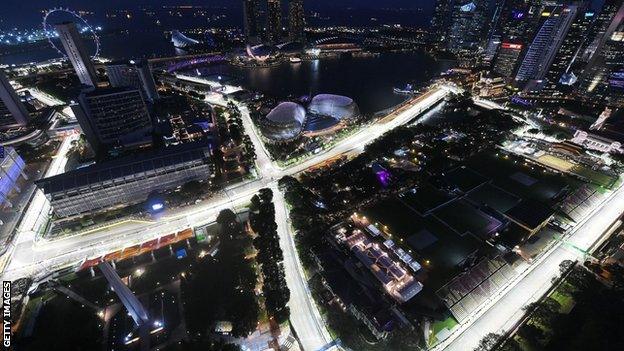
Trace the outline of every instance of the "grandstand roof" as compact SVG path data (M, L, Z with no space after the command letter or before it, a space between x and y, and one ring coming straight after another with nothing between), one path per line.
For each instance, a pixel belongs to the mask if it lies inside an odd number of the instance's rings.
M155 151L137 153L67 172L54 176L35 181L36 185L47 194L65 191L69 189L91 185L140 173L195 160L199 161L204 160L209 156L209 144L204 141L192 143L186 143Z
M515 222L532 230L538 228L554 214L554 210L548 206L540 202L532 200L524 200L506 212L505 215Z

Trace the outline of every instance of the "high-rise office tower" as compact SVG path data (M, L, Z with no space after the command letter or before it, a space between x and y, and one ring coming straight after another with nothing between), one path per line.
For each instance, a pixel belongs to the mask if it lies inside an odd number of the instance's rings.
M281 39L282 35L282 15L281 0L268 0L267 5L267 24L266 33L267 39L269 43L274 44L278 43Z
M487 33L483 34L486 27L489 10L487 0L473 0L467 1L455 2L452 12L451 25L448 40L448 47L449 51L457 53L466 52L475 52L487 44Z
M523 51L523 44L510 42L502 42L495 62L493 67L493 71L497 74L503 77L507 78L512 76L520 55Z
M496 34L500 36L502 42L497 56L494 60L494 70L499 74L508 79L514 75L519 63L519 58L522 57L531 41L541 13L541 0L507 0L503 3L497 24Z
M127 149L141 148L152 144L152 121L139 89L133 88L108 88L83 91L79 97L79 105L71 106L88 141L94 150L100 155L118 148Z
M605 60L605 64L607 72L606 76L607 94L607 99L610 104L620 107L624 107L624 22L620 20L620 24L612 34L607 42L603 53Z
M243 0L244 28L245 39L248 44L256 44L260 42L261 23L260 18L259 0Z
M74 22L63 22L55 26L57 32L65 50L65 53L70 61L80 81L84 85L94 87L97 85L97 77L95 69L91 61L86 48Z
M492 14L487 22L487 39L486 44L484 50L482 54L482 61L485 66L490 67L497 52L500 46L501 42L501 37L499 33L497 33L498 25L505 0L496 0L495 3L494 10Z
M489 66L492 64L493 60L501 45L501 41L499 36L497 35L493 35L488 41L487 45L484 51L482 56L483 56L482 60L485 65Z
M624 0L606 0L601 12L597 17L593 32L596 36L585 52L589 51L587 66L582 74L578 90L584 96L590 95L591 99L616 101L623 103L621 96L624 92L619 86L624 84Z
M576 17L572 23L565 38L550 67L547 71L545 85L541 93L551 96L557 96L567 92L571 91L571 86L577 81L577 76L580 72L580 66L574 63L579 56L587 38L587 34L594 21L594 12L587 9L588 3L578 3L578 5L571 5L567 8L574 6L578 6Z
M515 79L518 84L523 86L530 81L537 83L543 80L565 38L578 10L577 5L571 5L565 6L557 5L542 13L542 17L546 18L530 45L524 58L521 64Z
M132 87L141 90L145 98L151 102L155 102L159 97L149 63L147 60L141 60L137 61L131 60L129 61L119 62L107 64L106 70L110 83L112 87Z
M624 0L605 0L601 9L596 13L594 24L588 34L588 40L585 44L579 59L589 63L595 54L599 52L601 47L608 37L607 32L613 29L618 22L616 15L624 3Z
M430 32L430 42L434 44L439 49L446 49L447 45L446 44L452 21L452 13L455 0L437 0L433 16L431 21Z
M530 41L532 35L542 13L543 1L539 0L506 0L503 5L498 23L498 28L497 32L503 37L503 40L510 41L522 40L526 42Z
M7 128L19 126L25 126L29 120L29 114L19 97L2 71L0 69L0 128Z
M289 40L296 42L303 43L305 42L305 17L303 0L289 0Z

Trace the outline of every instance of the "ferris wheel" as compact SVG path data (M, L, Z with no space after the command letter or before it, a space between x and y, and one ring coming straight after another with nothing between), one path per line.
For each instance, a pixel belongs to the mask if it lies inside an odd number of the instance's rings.
M100 52L100 42L95 30L91 26L88 22L77 13L67 8L54 8L46 11L43 18L42 25L44 31L52 48L56 50L62 56L67 57L59 40L58 34L53 26L58 23L70 21L75 23L79 32L84 37L82 38L91 41L90 49L92 54L91 57L94 58L98 57Z

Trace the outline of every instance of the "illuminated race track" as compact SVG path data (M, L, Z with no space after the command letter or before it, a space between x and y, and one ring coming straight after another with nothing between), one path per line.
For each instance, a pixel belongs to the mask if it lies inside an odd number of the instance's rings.
M559 264L565 260L583 260L583 251L587 250L603 236L624 211L624 187L620 187L606 200L591 212L570 234L566 240L557 242L554 246L537 260L533 264L479 311L474 315L448 338L434 348L433 350L461 351L474 349L485 335L489 333L498 333L510 330L524 315L524 307L542 297L552 285L552 279L560 275Z
M269 187L273 189L280 244L284 252L284 264L287 283L291 293L291 321L304 350L319 350L329 343L331 339L307 286L306 278L298 258L283 197L277 188L277 180L285 175L293 175L345 154L362 152L366 144L392 129L408 123L444 98L452 88L435 86L427 93L375 123L365 126L355 133L343 139L336 145L294 166L280 167L273 162L263 144L245 106L240 105L244 127L256 150L258 178L230 186L208 201L184 208L169 210L168 214L157 221L132 221L103 228L86 235L73 236L52 241L36 240L35 235L48 220L50 208L44 196L39 192L31 203L18 230L17 238L11 249L13 256L4 274L4 279L14 279L25 276L40 277L59 268L77 264L86 258L99 257L105 254L199 225L213 222L222 209L244 207L260 188ZM559 243L533 263L531 267L435 348L435 350L471 350L487 332L498 332L511 328L523 315L522 307L540 297L551 285L551 278L559 274L559 263L564 259L578 259L581 253L570 245L583 249L589 248L624 211L624 189L620 188L571 232L566 244ZM66 155L74 135L64 140L46 175L61 173L67 160ZM226 103L223 101L212 101L212 103Z
M113 224L88 234L77 235L50 241L36 238L36 233L41 232L48 219L50 208L49 203L41 192L37 192L37 199L30 204L24 221L19 225L16 243L12 249L13 255L4 274L3 279L15 279L25 276L43 277L60 268L78 264L88 258L100 257L108 253L203 224L214 222L218 213L223 209L244 207L259 189L269 187L273 189L280 243L284 253L284 264L287 283L291 293L291 322L305 350L318 350L330 343L331 339L307 286L306 279L295 248L283 196L277 188L277 180L286 175L296 174L347 152L362 152L364 145L392 129L409 122L442 100L452 90L444 86L433 86L430 91L419 98L413 100L392 116L364 127L354 134L344 138L337 145L314 156L297 165L281 168L273 162L263 144L246 108L241 106L243 124L255 147L257 156L258 179L230 186L208 201L181 209L173 209L157 221L130 221L120 224ZM68 137L63 143L47 175L57 174L63 169L67 159L67 152L71 141Z

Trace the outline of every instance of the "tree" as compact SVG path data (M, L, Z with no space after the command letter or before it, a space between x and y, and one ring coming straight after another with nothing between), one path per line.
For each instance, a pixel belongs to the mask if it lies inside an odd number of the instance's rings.
M488 351L493 349L501 339L501 335L500 334L492 333L487 333L482 339L474 350L477 351Z
M527 341L533 348L540 349L540 343L544 336L543 330L539 328L532 324L526 323L518 329L518 335Z
M515 338L511 337L512 338L507 339L504 343L499 349L498 351L523 351L522 347L521 346Z
M575 264L575 262L570 260L563 260L559 265L559 270L561 275L562 275L568 272Z
M228 209L224 210L222 210L217 217L216 222L221 225L230 225L234 222L236 221L236 215L232 210Z
M561 307L560 303L550 297L547 297L541 301L532 303L526 306L525 310L532 314L531 318L542 325L546 325L550 324L553 320L559 313Z
M194 180L186 183L182 185L181 191L184 196L189 196L187 197L196 196L202 193L203 189L202 184L198 181Z
M198 260L198 264L192 266L186 279L181 280L182 299L185 305L185 318L188 330L194 335L205 335L216 320L227 320L233 323L232 336L237 337L245 337L256 329L259 313L258 302L254 291L257 280L256 271L249 260L244 257L249 245L249 237L244 235L242 226L237 222L235 214L230 210L224 210L218 215L217 220L219 224L220 249L214 258L208 257Z
M271 189L267 188L262 188L264 189L260 189L259 192L260 197L264 203L270 203L272 200L273 194Z
M287 306L290 296L290 292L286 285L285 279L285 275L282 263L283 259L283 253L279 244L279 238L275 221L275 209L272 200L273 194L271 189L260 189L259 194L253 196L251 206L252 210L249 217L251 228L257 233L257 237L252 241L258 252L256 258L261 267L261 271L264 278L263 291L267 313L281 323L287 320L289 316L289 310Z

